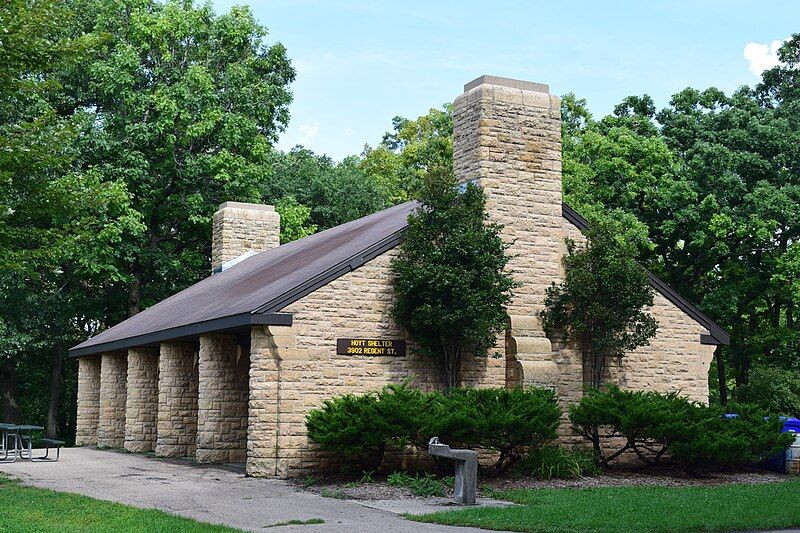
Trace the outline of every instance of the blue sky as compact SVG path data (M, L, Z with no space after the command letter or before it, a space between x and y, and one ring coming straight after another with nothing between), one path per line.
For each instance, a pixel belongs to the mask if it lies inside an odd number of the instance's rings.
M572 92L587 100L594 115L608 114L616 103L629 94L651 94L660 108L668 102L670 95L690 85L699 88L715 86L729 92L744 84L755 84L759 79L752 71L770 62L770 43L800 31L800 1L697 0L693 1L490 1L361 1L249 0L256 18L270 30L269 42L282 41L297 70L290 124L277 146L285 151L298 143L337 159L361 151L365 143L376 145L396 114L413 118L456 98L465 83L485 73L550 84L553 94ZM213 0L219 13L243 1Z

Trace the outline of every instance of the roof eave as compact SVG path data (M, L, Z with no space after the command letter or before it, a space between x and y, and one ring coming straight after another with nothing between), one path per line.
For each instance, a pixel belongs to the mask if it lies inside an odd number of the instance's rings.
M206 333L229 331L254 325L268 325L291 326L293 319L292 315L287 313L243 313L207 321L185 325L118 340L81 347L81 344L69 349L69 357L82 357L123 350L134 347L152 345L167 341L185 342L194 340L200 335Z

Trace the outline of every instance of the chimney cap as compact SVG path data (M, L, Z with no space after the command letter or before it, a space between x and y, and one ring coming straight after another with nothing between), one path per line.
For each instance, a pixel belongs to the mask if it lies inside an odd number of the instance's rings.
M247 210L262 211L274 211L275 209L273 205L250 203L229 201L223 203L218 206L218 212L226 208L230 208Z
M464 85L464 93L483 84L509 87L523 90L546 93L549 93L549 86L546 84L502 77L489 75L483 75Z

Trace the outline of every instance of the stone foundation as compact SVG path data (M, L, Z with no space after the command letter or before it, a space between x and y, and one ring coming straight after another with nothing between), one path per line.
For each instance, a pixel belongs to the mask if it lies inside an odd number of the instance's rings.
M128 350L127 384L127 398L125 412L125 437L124 446L125 450L133 452L146 452L155 450L156 442L158 403L158 350L153 348L136 348Z
M196 458L199 463L237 463L246 461L247 446L248 397L250 356L249 351L239 347L236 336L223 334L209 334L200 336L199 364L198 426Z
M156 457L195 457L198 409L198 377L194 345L190 343L170 342L160 344L158 397Z
M101 365L99 422L97 432L97 447L114 448L123 448L125 433L125 413L127 397L126 389L127 373L127 356L123 353L108 353L102 355Z
M97 444L97 432L99 419L100 399L101 357L83 357L79 359L77 402L76 433L75 445L80 446Z

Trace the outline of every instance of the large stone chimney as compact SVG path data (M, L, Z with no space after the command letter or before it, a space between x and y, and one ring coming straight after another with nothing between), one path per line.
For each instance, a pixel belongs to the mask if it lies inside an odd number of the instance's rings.
M509 307L511 320L506 347L509 371L518 373L517 377L509 376L509 383L556 387L558 370L552 359L550 342L544 335L537 315L543 308L546 288L560 277L563 240L561 164L561 127L560 98L550 94L548 85L491 76L482 76L464 86L464 93L454 101L454 169L460 182L474 181L484 189L491 219L505 226L503 237L512 245L509 252L514 257L509 265L514 277L522 283Z
M212 243L212 273L217 273L236 263L238 259L242 259L259 252L265 251L279 246L280 226L280 216L271 205L234 202L225 202L219 206L218 211L213 214Z

